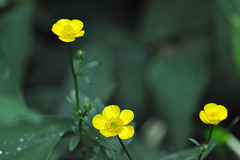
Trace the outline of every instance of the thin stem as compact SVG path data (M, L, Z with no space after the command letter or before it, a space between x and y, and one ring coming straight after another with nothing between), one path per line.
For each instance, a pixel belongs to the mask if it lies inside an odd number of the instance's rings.
M198 158L198 160L201 160L202 155L204 154L202 153L201 153Z
M76 73L74 68L74 64L71 45L69 42L69 53L71 68L72 73L74 81L75 93L76 103L78 110L80 109L79 98L78 87L78 83ZM82 148L83 144L82 133L82 117L79 121L79 125L80 141L80 147ZM84 153L83 148L81 151L83 158L84 160L85 158L85 151ZM84 112L83 117L86 115L86 112Z
M117 136L118 139L122 147L127 155L129 159L129 160L133 160L125 146L120 138Z
M82 116L82 117L79 122L79 132L82 133L82 126L83 118L86 116L87 112L86 110L85 110ZM81 135L82 135L82 134L81 133Z
M212 134L213 130L213 126L212 124L210 130L209 134L208 139L206 144L208 145L210 141Z
M80 107L79 104L78 87L78 83L77 78L74 67L73 60L72 51L71 47L71 43L67 43L69 44L69 54L71 66L71 69L74 81L75 91L76 104L79 110Z
M213 125L211 125L208 138L207 140L206 147L208 145L211 139L212 134L213 130ZM201 160L201 158L203 154L206 150L204 149L203 151L201 147L201 152L198 158L198 160Z

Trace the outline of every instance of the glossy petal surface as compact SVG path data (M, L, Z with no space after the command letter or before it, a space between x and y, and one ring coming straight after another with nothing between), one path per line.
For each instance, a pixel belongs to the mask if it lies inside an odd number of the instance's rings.
M102 113L103 116L107 119L115 118L119 118L120 114L120 108L118 106L114 105L110 105L110 106L105 107Z
M120 119L123 121L123 125L126 125L130 123L134 118L134 113L130 110L123 110L120 115Z
M208 124L218 125L220 122L227 118L228 114L228 112L226 108L224 106L215 104L216 103L209 103L204 106L204 110L200 111L199 116L199 117L203 123Z
M118 134L119 138L123 139L127 139L131 138L134 134L134 127L130 125L128 126L126 126L122 127L122 131L119 133Z
M99 130L104 129L104 127L107 122L104 116L100 114L98 114L92 119L92 123L95 128Z
M95 128L98 129L101 134L106 137L110 137L117 136L117 135L122 139L126 139L131 138L134 134L134 127L130 125L128 126L124 126L130 123L134 118L134 113L130 110L123 110L120 114L120 109L118 106L114 105L110 105L110 106L105 107L102 112L102 114L98 114L93 118L92 123Z
M75 41L75 38L80 37L81 37L86 33L84 32L86 31L82 30L83 26L83 22L79 20L75 19L71 20L67 19L59 19L52 27L52 31L58 36L61 41L66 42L71 42Z

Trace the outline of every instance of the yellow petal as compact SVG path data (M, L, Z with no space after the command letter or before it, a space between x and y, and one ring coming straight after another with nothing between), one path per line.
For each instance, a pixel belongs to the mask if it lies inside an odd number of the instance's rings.
M75 33L77 33L81 31L83 27L83 22L79 20L75 19L73 19L70 23L70 25L74 30Z
M76 37L80 37L84 35L85 33L85 31L83 30L74 35Z
M204 111L202 110L201 112L200 110L199 117L203 123L208 124L210 123L207 118L207 117Z
M71 20L67 19L62 19L58 20L56 24L63 27L69 24L70 24Z
M92 119L92 123L95 128L99 130L104 129L104 126L106 123L107 122L104 116L100 114L98 114Z
M219 119L222 120L226 119L228 115L228 113L227 109L223 106L222 105L218 105L219 109Z
M214 103L209 103L204 106L204 110L207 116L208 115L209 115L213 113L213 112L217 112L218 110L218 105Z
M118 135L116 133L108 132L109 131L100 130L100 132L103 136L108 137L112 137Z
M122 132L118 133L119 138L123 139L127 139L131 138L134 134L134 127L130 125L128 126L123 126L121 131Z
M126 110L128 109L124 110L120 113L120 118L123 122L123 125L126 125L130 123L134 118L134 113L130 110Z
M102 114L106 119L115 118L119 118L120 114L120 108L118 106L114 105L110 105L106 107L105 107L103 111L102 110Z
M68 38L64 37L58 37L61 41L66 42L71 42L75 41L75 38L71 37Z
M58 20L52 27L52 30L55 34L59 36L63 36L63 31L65 26L70 23L70 20L68 19L62 19Z
M52 29L53 33L54 33L59 36L62 36L62 27L58 25L55 23L52 27Z

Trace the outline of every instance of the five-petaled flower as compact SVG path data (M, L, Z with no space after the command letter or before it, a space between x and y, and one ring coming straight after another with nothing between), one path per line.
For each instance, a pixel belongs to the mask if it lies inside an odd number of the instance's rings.
M128 125L134 118L134 113L130 110L124 109L120 114L120 109L118 106L114 105L110 105L110 106L105 107L101 114L97 114L92 120L92 123L95 128L99 130L99 131L103 136L108 137L119 136L119 138L123 139L127 139L131 138L134 134L134 127L130 125Z
M82 30L83 26L83 22L79 20L75 19L71 20L67 19L60 19L52 26L52 30L58 37L61 41L66 42L71 42L75 41L75 38L83 36L86 33L84 32L86 31Z
M218 125L219 123L227 118L228 114L228 112L226 108L222 105L218 105L214 103L209 103L204 106L204 110L200 111L199 116L202 122L204 122L206 124Z

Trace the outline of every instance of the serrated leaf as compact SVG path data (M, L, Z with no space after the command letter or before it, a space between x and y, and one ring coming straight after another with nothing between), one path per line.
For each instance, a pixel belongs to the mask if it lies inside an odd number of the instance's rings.
M2 124L0 126L1 135L0 138L0 152L1 150L0 159L3 160L44 160L48 160L49 157L53 149L56 144L67 131L71 130L71 126L74 124L74 120L68 118L49 116L35 116L34 118L30 118Z
M69 151L71 151L72 152L77 146L79 144L81 135L79 134L77 135L75 135L75 136L71 138L69 145Z
M71 107L76 111L78 111L78 109L76 104L68 95L66 98Z
M188 138L189 140L195 144L195 145L200 146L200 143L196 140L192 138Z
M98 61L93 61L91 62L90 62L84 65L80 70L80 71L84 71L84 70L92 68L102 63Z

